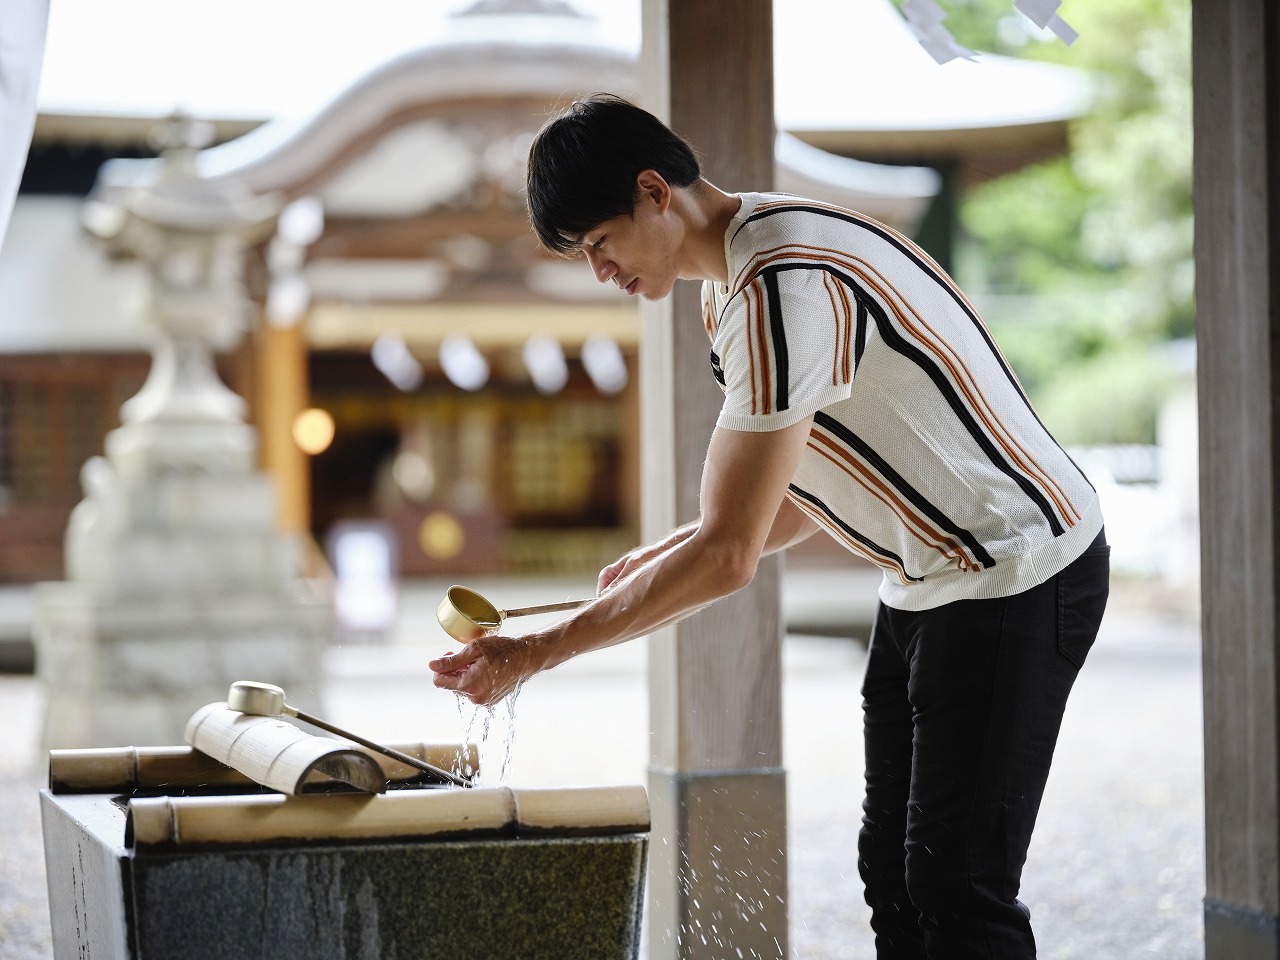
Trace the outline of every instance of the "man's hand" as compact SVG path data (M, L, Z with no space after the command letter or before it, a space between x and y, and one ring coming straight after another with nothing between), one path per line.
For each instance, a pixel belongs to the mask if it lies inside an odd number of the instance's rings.
M435 672L434 683L436 687L452 690L479 705L492 705L515 691L522 682L543 668L540 657L536 656L537 646L532 638L503 636L491 634L474 640L459 652L447 654L430 662L429 667Z

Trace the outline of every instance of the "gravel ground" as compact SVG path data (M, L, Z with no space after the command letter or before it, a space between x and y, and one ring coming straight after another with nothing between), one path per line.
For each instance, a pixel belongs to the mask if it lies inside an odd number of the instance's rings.
M1199 644L1192 622L1114 607L1072 697L1023 883L1023 898L1031 907L1043 960L1125 960L1151 955L1166 960L1202 959L1203 833ZM858 695L864 653L856 642L793 636L785 648L785 748L789 779L791 944L796 960L873 960L874 950L855 866L856 829L862 790ZM509 783L527 785L644 782L647 751L643 648L634 644L580 659L528 685L515 706L518 725L508 759L505 747L513 728L499 709L481 761L493 772L509 759ZM0 960L38 960L52 956L36 793L44 776L34 752L41 698L31 677L0 676L0 713L9 747L0 757ZM454 702L430 689L421 649L397 647L333 650L325 710L330 720L381 740L414 738L458 740L468 724Z

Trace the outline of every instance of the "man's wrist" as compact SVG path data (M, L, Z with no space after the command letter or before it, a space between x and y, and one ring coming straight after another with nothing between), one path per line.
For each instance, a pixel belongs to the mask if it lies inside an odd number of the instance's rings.
M530 660L533 673L542 672L556 667L574 656L577 651L566 650L566 632L558 625L554 625L528 637L530 648Z

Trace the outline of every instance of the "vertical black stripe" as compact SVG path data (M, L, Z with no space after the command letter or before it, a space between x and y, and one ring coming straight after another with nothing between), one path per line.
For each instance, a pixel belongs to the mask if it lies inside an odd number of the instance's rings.
M796 212L813 214L843 221L873 233L890 243L913 262L950 297L975 326L989 347L1010 381L1026 403L1027 399L1013 373L998 350L985 327L957 291L937 269L928 264L895 233L878 224L847 213L801 204L795 204L752 213L742 225L782 212Z
M712 350L709 357L713 375L717 381L722 387L726 386L726 381L725 377L719 356Z
M861 298L855 294L855 299L857 306L854 365L856 370L860 365L866 342L867 318L867 309Z
M971 531L954 522L896 471L872 448L846 426L819 410L815 415L815 424L834 436L875 470L908 501L942 530L958 539L967 547L974 558L987 569L997 564Z
M762 276L767 292L770 328L774 357L776 388L775 412L780 412L789 408L789 360L779 290L775 271L763 271Z
M1054 536L1062 535L1064 528L1056 512L1043 493L1026 475L1007 461L958 395L954 387L940 368L926 353L899 333L890 321L881 304L848 275L827 264L814 265L806 264L785 264L769 268L774 273L786 270L826 270L850 286L867 306L869 312L885 345L911 360L931 379L958 419L992 464L1014 482L1044 515Z
M897 248L940 286L970 320L979 334L985 342L1010 383L1033 417L1043 427L1043 423L1031 404L1015 374L999 350L986 327L950 283L932 267L924 262L896 233L873 222L869 222L853 215L798 203L753 213L744 221L743 226L762 218L785 212L809 213L840 220L864 229L879 236ZM1084 471L1071 461L1087 484L1093 489L1092 485ZM1056 446L1062 447L1046 428L1045 432Z

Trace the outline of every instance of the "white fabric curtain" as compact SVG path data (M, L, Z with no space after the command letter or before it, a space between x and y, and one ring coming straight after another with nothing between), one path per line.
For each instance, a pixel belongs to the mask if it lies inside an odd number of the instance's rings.
M44 52L50 0L0 0L0 250L4 239L29 148L35 119L37 91Z

